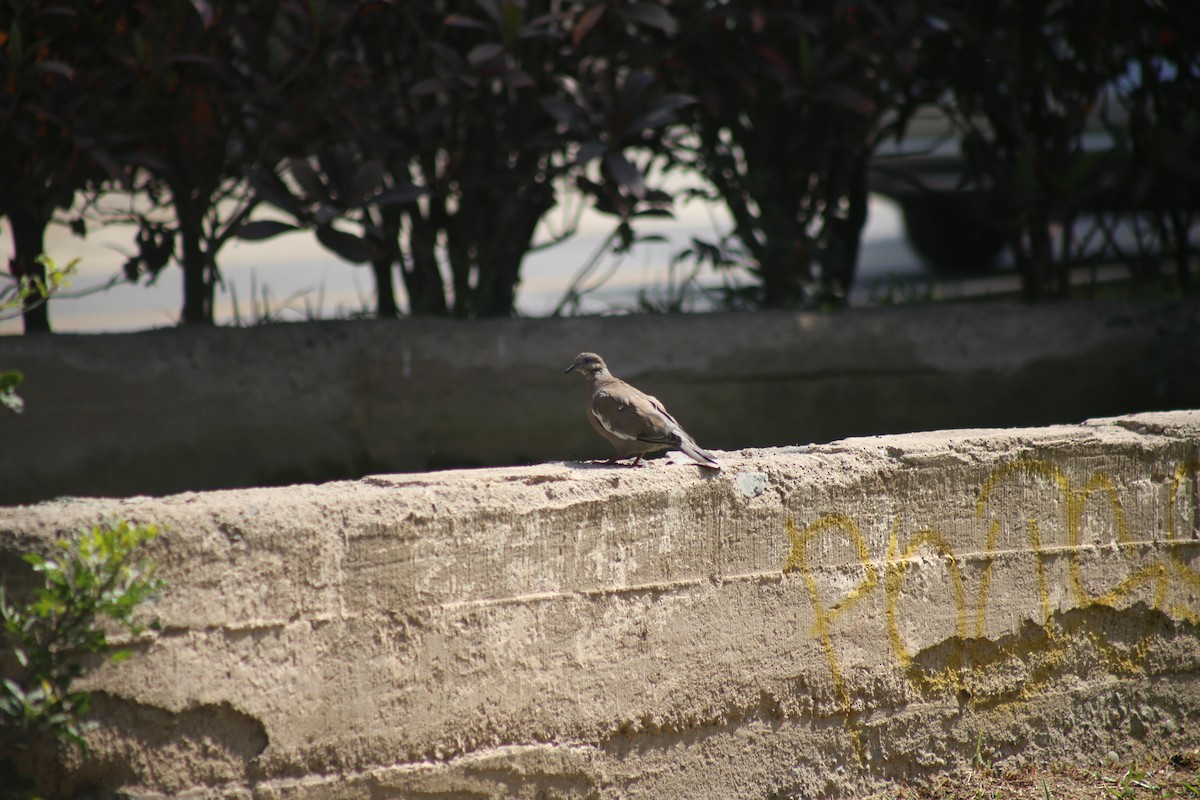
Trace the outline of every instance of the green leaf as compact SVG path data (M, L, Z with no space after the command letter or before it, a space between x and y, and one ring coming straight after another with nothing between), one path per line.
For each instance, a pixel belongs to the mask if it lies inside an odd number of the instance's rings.
M284 182L273 171L261 170L252 170L247 177L258 198L294 216L299 216L301 212L301 206L299 202L291 193Z
M321 225L316 228L317 239L325 247L343 259L355 263L368 263L376 256L376 248L367 241L357 236L337 229L330 225Z
M359 205L376 193L382 183L385 170L383 163L377 160L372 160L361 165L356 171L352 179L348 196L341 199L351 205Z
M12 636L11 653L26 673L20 680L6 679L0 685L0 727L21 731L46 730L86 751L83 735L88 726L78 718L89 708L90 694L70 691L71 684L93 666L83 655L108 651L107 631L99 625L99 617L106 616L127 632L138 636L147 627L133 619L139 605L159 592L163 582L152 577L154 564L136 553L137 548L159 534L154 526L133 526L121 520L78 531L75 538L58 542L54 559L31 553L23 557L42 578L43 586L25 607L10 607L0 586L0 612L4 627ZM132 657L128 648L107 653L115 664Z
M248 241L259 241L271 238L284 233L299 230L296 225L276 220L258 220L245 223L237 231L237 238Z
M328 198L329 192L316 170L306 161L302 159L291 159L288 163L291 173L306 194L308 200L322 200Z
M24 704L25 698L25 694L19 685L12 680L6 678L1 682L8 695Z
M25 405L23 398L22 398L10 389L5 390L0 390L0 404L7 408L14 413L22 413Z
M645 185L640 171L619 151L611 151L604 156L604 164L612 178L620 185L628 190L636 197L642 197L645 192Z
M678 29L678 22L664 6L654 3L636 3L625 9L626 16L645 26L656 28L668 35L674 35Z
M643 131L658 128L675 121L677 110L695 103L695 98L689 95L681 94L666 94L651 103L649 109L631 121L625 131L625 135L638 134Z
M479 66L504 54L504 47L496 43L484 43L473 48L467 55L468 63L474 66Z
M373 202L378 205L399 205L413 202L428 194L428 190L409 183L397 185L382 192L374 198Z
M21 371L14 369L0 371L0 391L11 391L21 384L24 379L24 375Z
M16 387L20 385L24 379L24 375L21 371L14 369L0 371L0 404L19 414L24 408L24 400L16 392Z

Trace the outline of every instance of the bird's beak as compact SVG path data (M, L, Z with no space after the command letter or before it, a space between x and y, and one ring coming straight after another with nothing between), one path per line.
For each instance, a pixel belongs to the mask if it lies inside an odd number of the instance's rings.
M565 374L569 373L575 369L577 365L573 364L564 370L564 374Z

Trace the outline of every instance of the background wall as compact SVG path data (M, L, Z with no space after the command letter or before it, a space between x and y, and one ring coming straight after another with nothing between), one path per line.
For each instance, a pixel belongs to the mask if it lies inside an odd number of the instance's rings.
M1192 302L1093 303L1035 307L990 303L843 311L837 314L771 313L480 321L418 320L306 323L233 330L174 329L132 334L0 338L0 364L25 371L26 413L0 416L6 458L0 461L0 504L14 504L63 495L122 495L349 478L373 473L608 457L611 451L583 419L583 381L562 371L582 349L601 353L614 373L657 395L703 446L721 448L807 444L847 436L947 428L1046 424L1128 412L1200 406L1200 308Z

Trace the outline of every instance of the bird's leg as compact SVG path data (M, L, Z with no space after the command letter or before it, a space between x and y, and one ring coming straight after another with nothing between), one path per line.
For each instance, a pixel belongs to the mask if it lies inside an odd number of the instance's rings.
M639 453L633 462L627 464L622 461L623 456L614 456L604 461L596 463L602 463L608 465L616 465L634 467L640 466L641 459L644 453Z

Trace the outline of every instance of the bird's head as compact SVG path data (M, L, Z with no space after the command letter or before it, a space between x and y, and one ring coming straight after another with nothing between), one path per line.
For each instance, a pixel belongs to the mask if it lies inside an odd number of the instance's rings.
M575 359L572 365L565 370L565 374L574 371L580 372L586 377L590 377L597 374L607 373L607 367L603 359L594 353L586 352L579 354Z

